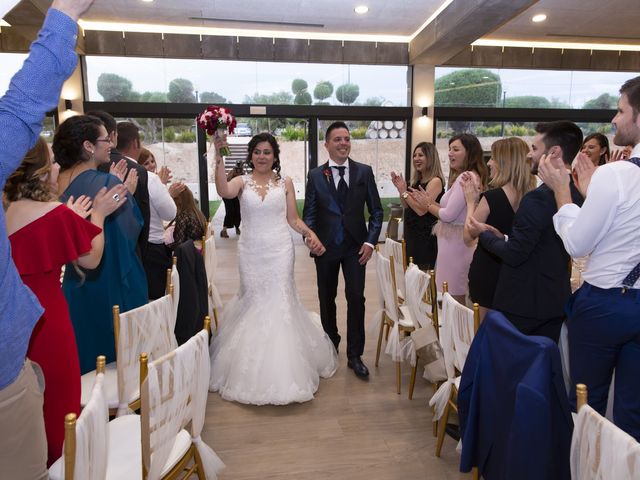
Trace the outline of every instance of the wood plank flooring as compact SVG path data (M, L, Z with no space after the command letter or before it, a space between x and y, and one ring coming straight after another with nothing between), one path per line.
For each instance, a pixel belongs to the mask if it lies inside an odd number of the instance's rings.
M432 386L418 376L413 401L408 400L409 366L404 364L402 395L395 393L395 370L390 358L383 354L378 368L374 367L377 334L368 333L363 360L372 373L368 382L360 381L346 365L346 326L345 322L346 306L341 282L338 298L338 321L342 337L339 369L331 379L322 379L315 399L307 403L284 406L250 406L224 401L215 392L209 395L203 438L219 455L227 467L220 476L221 480L296 479L405 480L430 479L470 479L471 475L458 472L459 454L455 451L456 442L446 437L441 458L434 457L435 439L432 434L432 413L426 404L432 393ZM229 300L238 289L237 256L237 238L231 229L229 239L216 238L218 257L217 285L224 301ZM313 262L301 241L296 240L296 280L301 299L309 310L318 311L315 270ZM366 288L366 320L368 325L378 305L374 264L367 267Z

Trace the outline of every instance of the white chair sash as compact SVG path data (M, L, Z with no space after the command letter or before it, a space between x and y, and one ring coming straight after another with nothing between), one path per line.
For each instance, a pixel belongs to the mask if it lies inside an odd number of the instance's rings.
M177 318L178 309L180 294L180 278L178 270L176 265L172 266L171 280L173 287L174 316L174 318Z
M108 424L109 420L107 399L104 389L104 374L96 374L94 385L89 400L77 420L75 428L76 440L74 470L74 479L81 480L102 480L106 479L108 457L109 431ZM60 480L64 479L65 471L64 456L53 465L50 473L52 478L57 478L57 473L61 472ZM61 470L57 469L60 464Z
M581 480L631 480L640 478L640 445L636 440L599 414L589 406L581 407L575 419L570 455L571 475L572 479Z
M429 405L435 407L435 420L439 420L443 413L451 393L452 386L457 381L456 370L462 371L474 334L474 316L473 311L455 300L449 293L444 293L442 299L442 326L440 330L440 340L444 356L447 379L440 387L430 400Z
M214 282L215 273L217 266L215 239L212 235L205 241L204 256L204 260L208 286L208 312L209 316L213 321L215 308L219 313L223 306L220 294Z
M149 356L149 360L157 359L178 347L174 332L176 320L173 299L169 294L160 298L142 306L124 313L120 314L120 327L117 354L118 390L119 403L117 415L121 416L130 413L128 403L135 397L139 387L139 355L145 351Z
M143 442L143 461L148 470L148 480L155 480L159 478L172 450L176 438L185 425L191 421L191 435L202 461L205 478L212 480L217 478L217 472L225 466L212 449L203 442L200 436L204 422L210 368L208 348L208 332L203 330L174 351L148 364L148 375L142 389L143 414L141 418L142 436L149 435L148 451Z
M396 286L402 298L405 298L405 273L403 261L404 261L404 255L402 245L403 243L387 238L384 245L386 252L386 257L389 258L393 256L395 271Z

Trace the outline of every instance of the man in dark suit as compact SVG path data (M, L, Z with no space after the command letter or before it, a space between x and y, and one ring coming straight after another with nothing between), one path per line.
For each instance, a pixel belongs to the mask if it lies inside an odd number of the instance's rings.
M146 169L136 161L141 149L139 130L132 122L121 122L117 125L115 120L109 113L102 111L92 111L85 114L101 119L110 137L112 146L110 161L98 167L99 171L109 172L112 165L116 164L125 158L127 166L127 173L133 169L138 173L138 182L133 196L137 203L143 217L144 225L138 240L138 253L142 261L146 252L149 235L150 207L148 184L148 174Z
M358 378L367 378L369 373L361 358L364 348L365 337L364 324L365 303L364 290L366 264L371 257L382 227L383 211L371 167L354 161L349 156L351 146L349 129L344 122L335 122L328 127L325 138L325 147L329 155L329 161L309 172L306 190L303 220L316 234L327 250L323 255L315 257L320 310L323 327L333 342L337 350L341 338L337 330L335 302L340 266L343 272L347 305L347 347L348 367L353 369ZM365 203L369 213L368 228L364 216Z
M543 184L524 196L514 218L512 232L508 237L483 224L471 220L472 227L482 231L478 239L484 247L501 258L502 264L494 298L494 309L501 311L523 334L546 336L557 342L564 317L564 307L570 295L570 257L565 250L562 241L555 231L553 224L553 216L557 210L554 193L547 185ZM529 155L532 173L536 174L541 156L562 160L567 170L571 173L571 164L582 146L582 131L573 123L565 120L538 124ZM583 198L572 181L571 194L574 203L581 206Z

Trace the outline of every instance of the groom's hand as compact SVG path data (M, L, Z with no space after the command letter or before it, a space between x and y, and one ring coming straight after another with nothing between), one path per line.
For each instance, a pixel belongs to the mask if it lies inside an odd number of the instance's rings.
M369 245L367 244L363 244L358 253L360 255L359 260L360 265L364 265L369 261L371 257L373 252L373 248Z
M320 256L325 253L326 249L320 240L313 234L305 237L305 242L307 246L310 250L313 255Z

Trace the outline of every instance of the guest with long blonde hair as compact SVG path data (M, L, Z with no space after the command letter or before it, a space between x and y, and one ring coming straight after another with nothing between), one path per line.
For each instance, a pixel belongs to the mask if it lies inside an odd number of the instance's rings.
M462 180L467 206L467 218L464 229L464 240L467 245L473 245L480 232L473 229L468 220L471 218L491 226L503 233L510 234L515 213L523 196L536 187L536 178L531 172L531 167L527 157L529 148L525 141L515 137L495 141L491 148L491 158L488 163L491 179L489 183L491 189L480 194L478 185L471 176L465 175ZM469 272L469 292L471 300L481 306L481 316L483 317L487 310L492 308L495 289L497 283L501 260L479 244L475 251Z

